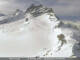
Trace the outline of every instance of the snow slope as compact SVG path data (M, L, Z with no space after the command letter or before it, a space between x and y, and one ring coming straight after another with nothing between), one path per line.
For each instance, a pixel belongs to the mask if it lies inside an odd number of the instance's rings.
M35 56L44 57L73 57L77 56L75 57L80 57L80 53L78 52L80 52L79 48L80 50L79 44L80 46L80 29L74 25L74 26L71 24L65 24L64 22L57 19L52 9L53 8L49 8L42 6L44 5L39 5L37 6L33 4L28 8L27 8L26 12L24 12L20 10L16 10L15 13L7 16L5 16L1 18L0 19L0 57L25 57L32 56L37 57Z

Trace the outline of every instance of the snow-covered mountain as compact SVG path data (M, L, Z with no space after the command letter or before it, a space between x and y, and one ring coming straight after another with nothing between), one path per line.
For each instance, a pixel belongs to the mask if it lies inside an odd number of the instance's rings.
M10 56L13 57L17 56L20 57L32 56L37 57L35 56L42 57L80 57L80 45L79 47L80 43L80 31L79 26L77 26L73 24L70 23L70 24L64 22L57 19L54 12L52 8L45 7L42 5L37 5L33 4L28 8L27 8L25 12L18 9L12 14L5 16L1 18L0 19L0 37L1 35L0 40L0 56L3 57L3 56L10 57Z

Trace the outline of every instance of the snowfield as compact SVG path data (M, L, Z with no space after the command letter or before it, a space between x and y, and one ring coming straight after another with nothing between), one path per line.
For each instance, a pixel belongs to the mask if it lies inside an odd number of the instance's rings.
M48 8L44 7L41 5L37 6L33 5L32 4L33 8L30 6L27 10L25 14L23 11L17 10L14 14L6 16L0 17L0 57L37 57L35 56L42 57L80 57L80 31L79 27L76 23L74 24L70 23L66 23L66 25L64 22L57 19L51 8Z

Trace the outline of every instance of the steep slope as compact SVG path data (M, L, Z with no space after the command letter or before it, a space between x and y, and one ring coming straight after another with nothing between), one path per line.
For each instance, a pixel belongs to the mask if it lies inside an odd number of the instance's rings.
M76 25L68 24L63 24L65 23L56 19L58 18L56 18L54 13L53 12L51 8L47 8L47 10L45 6L44 8L41 4L38 8L38 6L31 5L33 6L30 7L33 9L30 10L29 10L30 8L28 9L29 11L27 12L29 12L34 16L35 20L41 21L44 22L42 21L48 22L48 23L50 26L51 31L49 32L51 32L49 36L48 37L50 38L48 38L50 41L51 43L52 41L51 45L52 43L51 47L53 48L47 49L48 48L43 48L41 54L40 52L38 56L45 57L74 57L75 56L80 57L79 52L78 54L79 50L80 36L79 32L80 33L79 27L78 29ZM78 47L78 50L74 48ZM31 7L34 7L35 8L33 8ZM36 11L37 9L37 13ZM40 22L39 24L41 24ZM48 26L47 27L48 29ZM77 47L74 47L75 46Z

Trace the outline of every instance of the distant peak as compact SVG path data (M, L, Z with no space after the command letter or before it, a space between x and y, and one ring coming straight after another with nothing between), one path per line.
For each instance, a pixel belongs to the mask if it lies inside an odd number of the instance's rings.
M17 8L13 14L15 16L19 14L22 14L24 12L22 10L18 9Z

